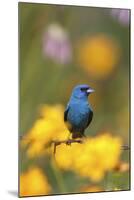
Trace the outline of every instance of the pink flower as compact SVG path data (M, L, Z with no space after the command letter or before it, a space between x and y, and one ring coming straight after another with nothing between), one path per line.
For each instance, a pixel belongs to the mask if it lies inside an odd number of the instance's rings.
M48 26L44 34L43 39L43 54L54 61L58 63L65 64L69 63L71 61L72 55L72 50L71 45L68 34L60 25L56 24L52 24Z
M122 9L115 8L111 9L111 15L116 19L120 22L119 23L125 26L129 25L130 17L130 10L128 9Z

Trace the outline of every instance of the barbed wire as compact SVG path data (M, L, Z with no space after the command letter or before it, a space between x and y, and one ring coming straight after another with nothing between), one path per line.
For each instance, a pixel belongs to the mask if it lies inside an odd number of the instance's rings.
M53 143L54 146L54 150L53 152L55 155L56 151L56 147L62 144L71 145L73 143L77 143L81 144L85 141L81 139L69 139L65 140L52 140L50 143L51 146ZM30 139L25 136L20 136L20 139L23 140L29 140L30 142L34 142L36 139ZM130 150L130 149L129 145L126 144L121 146L121 150ZM41 139L37 139L39 142L39 140L43 140Z

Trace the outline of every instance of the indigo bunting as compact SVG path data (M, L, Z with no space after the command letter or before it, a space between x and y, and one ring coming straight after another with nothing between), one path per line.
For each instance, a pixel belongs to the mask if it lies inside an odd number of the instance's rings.
M81 138L85 136L84 133L85 130L89 125L92 120L93 116L93 111L88 101L88 95L94 91L92 88L87 85L86 85L82 84L84 85L79 85L74 88L68 104L67 103L67 107L64 113L64 122L66 123L69 130L72 135L73 140L74 139L77 138Z

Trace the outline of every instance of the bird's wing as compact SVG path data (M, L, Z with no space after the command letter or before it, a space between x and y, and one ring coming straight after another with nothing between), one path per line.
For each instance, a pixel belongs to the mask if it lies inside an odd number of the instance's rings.
M88 127L91 121L92 121L93 115L93 111L91 109L89 112L87 127Z
M69 104L68 104L66 109L64 113L64 122L68 121L67 120L67 117L69 109Z
M69 104L68 104L66 109L64 113L64 121L69 131L72 132L72 125L68 122L67 118L69 109Z

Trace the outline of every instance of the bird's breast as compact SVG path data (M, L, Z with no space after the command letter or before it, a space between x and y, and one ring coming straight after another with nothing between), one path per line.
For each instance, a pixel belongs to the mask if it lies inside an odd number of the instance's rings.
M68 114L68 120L72 125L73 126L74 126L79 129L84 128L87 126L89 113L89 107L87 105L83 105L75 104L71 106Z

